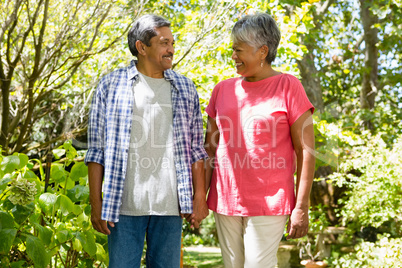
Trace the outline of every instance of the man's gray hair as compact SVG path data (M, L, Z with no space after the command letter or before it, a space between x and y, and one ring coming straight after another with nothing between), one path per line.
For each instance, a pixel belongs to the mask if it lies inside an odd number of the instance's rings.
M233 42L244 42L253 47L257 48L261 47L266 44L269 50L266 60L269 64L274 61L280 41L281 35L280 31L274 19L269 15L265 13L258 13L254 15L248 15L236 22L232 30L232 38Z
M128 33L128 42L129 48L133 56L138 57L138 51L135 44L138 40L142 42L149 47L151 46L150 39L157 35L155 28L166 27L170 27L170 22L164 18L153 14L149 14L140 17L134 22L132 27Z

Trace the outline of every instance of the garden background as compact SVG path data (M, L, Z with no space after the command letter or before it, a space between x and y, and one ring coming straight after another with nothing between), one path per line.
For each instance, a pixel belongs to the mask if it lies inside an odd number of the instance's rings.
M203 1L55 0L3 0L0 4L0 120L1 124L0 143L0 267L107 267L107 237L93 230L90 221L90 208L88 200L87 169L83 162L86 149L87 120L90 100L100 77L117 68L128 65L132 58L127 47L126 35L131 23L139 16L146 13L160 14L170 20L176 43L173 69L195 81L203 110L207 105L212 89L217 82L236 75L231 55L230 31L234 23L245 14L268 12L278 21L282 34L278 57L272 65L279 71L293 74L299 78L316 110L314 114L317 164L311 198L310 232L307 238L293 241L293 246L304 251L301 258L308 258L308 252L326 261L332 267L402 267L402 159L402 103L401 69L402 65L402 1L327 0L293 1L289 0L243 1ZM184 223L183 247L198 245L217 246L217 241L213 218L207 217L200 229L192 230ZM196 253L183 258L186 267L215 267L206 259L197 261Z

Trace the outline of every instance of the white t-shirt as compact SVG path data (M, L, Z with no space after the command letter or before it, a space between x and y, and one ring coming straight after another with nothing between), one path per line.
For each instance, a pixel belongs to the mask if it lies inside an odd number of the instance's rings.
M174 162L173 141L173 113L171 97L171 84L163 78L159 79L148 77L140 73L139 77L133 86L134 96L133 117L133 121L131 129L130 146L127 164L127 170L123 192L120 214L125 215L137 216L150 215L179 215L179 210L176 175Z

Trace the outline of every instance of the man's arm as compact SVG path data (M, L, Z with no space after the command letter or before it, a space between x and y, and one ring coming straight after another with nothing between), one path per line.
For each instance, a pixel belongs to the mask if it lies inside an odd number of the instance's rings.
M193 213L190 218L190 222L195 228L199 228L201 221L207 217L209 213L208 207L206 203L206 198L204 168L204 160L200 160L192 164L192 178L194 195L193 200Z
M314 133L313 122L310 109L300 116L291 127L291 135L297 158L297 170L296 193L296 206L292 212L288 226L288 231L289 235L288 238L299 238L305 236L308 231L309 219L308 217L309 201L310 192L314 177L315 165L314 146Z
M204 149L203 144L203 123L201 111L199 101L199 97L194 84L192 83L193 90L194 94L192 99L194 106L192 113L190 124L191 140L191 160L193 164L191 166L193 190L193 213L189 215L183 215L186 217L187 221L191 223L193 227L198 228L202 220L208 216L209 212L206 202L205 180L204 169L204 158L207 158L207 155Z
M100 164L95 162L88 162L88 177L90 194L91 214L91 221L94 229L104 234L109 235L110 231L107 226L107 222L101 219L102 203L102 184L104 171L104 167ZM114 227L114 223L110 223L111 226Z

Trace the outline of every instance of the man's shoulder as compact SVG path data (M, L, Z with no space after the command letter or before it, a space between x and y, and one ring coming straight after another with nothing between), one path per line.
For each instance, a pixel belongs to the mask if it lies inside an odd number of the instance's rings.
M179 84L179 86L194 86L194 85L193 81L189 78L177 72L170 69L169 69L165 71L165 75L167 75L169 79L173 80L174 82Z
M118 68L109 72L110 73L105 74L101 79L102 80L112 80L117 78L119 79L126 78L129 71L132 66L126 66L124 67Z
M109 91L112 89L110 88L120 87L126 85L128 78L133 72L133 65L117 68L113 70L101 77L98 83L98 90L103 91Z

